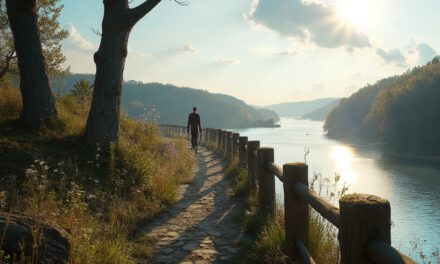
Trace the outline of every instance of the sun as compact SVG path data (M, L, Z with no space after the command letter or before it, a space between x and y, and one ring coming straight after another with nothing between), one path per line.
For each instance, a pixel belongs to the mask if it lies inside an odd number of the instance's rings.
M359 27L365 26L368 21L369 17L369 0L339 0L338 7L339 14L342 20L346 23Z

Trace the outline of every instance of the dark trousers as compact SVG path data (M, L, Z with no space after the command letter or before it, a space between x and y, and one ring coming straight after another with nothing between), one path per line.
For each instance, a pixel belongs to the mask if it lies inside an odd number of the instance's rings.
M195 148L198 144L198 133L191 133L191 143L193 148Z

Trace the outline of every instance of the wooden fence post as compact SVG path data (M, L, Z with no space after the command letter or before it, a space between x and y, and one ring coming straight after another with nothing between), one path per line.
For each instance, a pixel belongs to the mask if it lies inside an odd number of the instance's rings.
M341 263L346 264L350 263L367 264L373 263L367 256L367 245L368 241L374 239L382 241L391 245L391 214L390 203L385 199L373 195L363 194L350 194L342 197L339 202L340 208L340 216L339 239L341 254Z
M283 172L284 180L283 185L284 193L285 227L285 233L286 241L290 251L294 250L295 241L300 240L308 250L309 244L309 209L307 201L299 196L295 195L293 189L294 184L305 184L308 188L308 166L304 163L288 163L283 166Z
M225 154L226 150L227 133L228 132L224 130L222 134L222 151L223 155Z
M232 155L238 155L238 147L239 133L233 133L232 136Z
M232 134L234 134L230 131L227 132L226 149L226 157L229 158L231 156L232 152Z
M240 167L245 168L246 168L247 160L246 150L245 148L247 145L248 141L248 137L240 136L239 139L238 153L239 157L239 161Z
M257 183L257 158L254 154L254 153L260 146L260 141L248 141L247 153L248 169L248 173L250 188L253 193L256 189Z
M223 130L219 129L217 131L217 150L220 151L221 145L221 135L222 131Z
M265 218L271 215L275 212L275 178L274 174L268 169L266 164L269 162L274 162L274 148L258 148L257 151L258 168L257 168L259 196L259 203L260 209L263 214Z

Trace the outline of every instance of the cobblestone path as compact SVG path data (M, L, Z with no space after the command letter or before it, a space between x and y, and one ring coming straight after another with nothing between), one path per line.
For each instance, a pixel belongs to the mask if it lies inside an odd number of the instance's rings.
M241 239L242 231L237 218L240 207L234 198L230 189L230 181L224 177L224 163L208 149L199 148L197 167L193 182L189 185L182 185L179 189L179 197L178 202L156 218L146 226L142 228L138 236L155 242L157 253L154 257L153 263L226 263L237 250L237 242Z

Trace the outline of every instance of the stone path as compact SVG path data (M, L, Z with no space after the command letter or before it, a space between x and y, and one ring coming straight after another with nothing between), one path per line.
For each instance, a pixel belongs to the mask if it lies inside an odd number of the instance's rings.
M199 148L197 167L192 185L184 185L179 188L179 201L146 226L142 228L138 236L153 241L157 251L153 263L228 263L228 259L238 250L237 242L241 239L242 233L240 225L236 218L240 209L234 198L230 189L230 181L224 177L224 163L210 151L204 148Z

